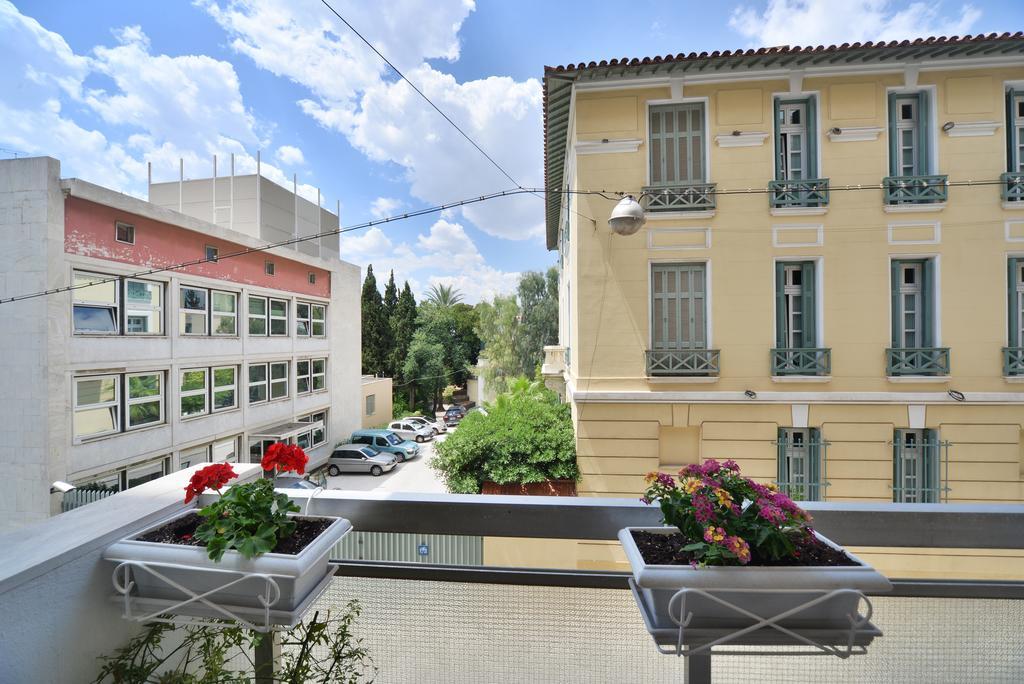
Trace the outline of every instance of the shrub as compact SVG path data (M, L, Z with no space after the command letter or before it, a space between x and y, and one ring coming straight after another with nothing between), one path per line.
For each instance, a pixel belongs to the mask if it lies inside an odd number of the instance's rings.
M575 445L569 405L559 403L554 392L543 390L532 393L517 393L502 395L489 410L487 416L480 412L469 413L462 421L458 429L444 441L436 444L437 455L430 464L444 477L448 490L454 493L480 493L482 482L491 481L500 484L530 484L555 479L578 480Z
M444 404L449 404L453 403L455 393L460 390L457 386L453 385L447 385L442 392L442 400Z

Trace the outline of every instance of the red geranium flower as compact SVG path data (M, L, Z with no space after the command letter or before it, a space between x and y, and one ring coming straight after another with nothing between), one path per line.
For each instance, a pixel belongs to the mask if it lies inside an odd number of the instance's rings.
M207 489L219 490L231 479L238 476L229 463L217 463L205 467L195 472L185 490L186 492L185 503L188 503Z
M280 472L294 472L301 475L304 471L308 458L303 449L296 445L292 445L281 442L277 442L268 447L261 462L263 470L268 471L276 469Z

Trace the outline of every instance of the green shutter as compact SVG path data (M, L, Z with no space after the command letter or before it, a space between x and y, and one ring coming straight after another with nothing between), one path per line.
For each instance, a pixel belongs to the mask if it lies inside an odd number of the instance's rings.
M1008 347L1015 347L1020 346L1020 341L1018 337L1020 327L1019 310L1017 303L1016 281L1018 269L1021 263L1021 259L1012 256L1008 261Z
M822 500L821 456L823 448L821 442L821 432L819 428L809 428L809 452L808 475L809 486L806 499L812 501L818 501Z
M899 175L898 159L898 140L896 128L897 112L896 93L891 92L888 96L888 112L889 124L888 128L889 150L889 172L890 176L895 176Z
M785 262L775 262L775 291L776 313L776 344L778 348L788 348L788 338L787 333L788 322L786 314L786 301L784 292L785 288Z
M891 339L893 348L902 348L902 337L900 334L900 296L899 292L900 284L900 268L901 262L897 260L891 260Z
M806 171L806 178L815 180L818 176L817 157L817 146L818 130L816 106L816 98L812 96L807 98L806 103L806 128L807 132L806 159L805 165Z
M816 327L815 291L816 287L815 266L814 262L803 262L801 266L803 324L802 343L804 348L813 348L817 346Z
M926 503L938 503L940 499L940 449L937 430L927 429L923 431L924 440L923 449L923 460L921 467L922 486L924 490L922 500Z
M781 159L782 155L781 142L780 119L780 101L777 97L773 99L773 109L774 121L773 125L774 135L774 176L776 180L783 180L781 173Z
M935 342L935 296L936 290L934 260L928 259L923 261L922 274L922 318L921 322L922 328L922 347L932 347Z
M1014 100L1017 93L1013 88L1006 90L1006 118L1005 122L1006 132L1007 171L1013 173L1017 171L1018 167L1016 156L1016 148L1017 144L1016 137L1016 127L1014 124Z
M903 430L895 430L893 442L893 502L901 502L903 498L903 474L902 451Z
M788 475L786 467L786 429L780 427L777 431L778 438L777 441L777 482L788 482Z
M917 175L928 175L931 171L928 155L929 145L930 117L929 110L930 108L929 91L920 91L917 96L918 106L918 143L919 149L917 169L916 168Z

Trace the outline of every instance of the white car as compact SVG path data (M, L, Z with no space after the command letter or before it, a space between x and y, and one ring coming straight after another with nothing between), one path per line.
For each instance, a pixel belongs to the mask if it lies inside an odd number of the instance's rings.
M411 416L403 419L404 422L408 422L430 428L435 435L447 432L447 427L443 422L437 421L432 421L428 418L417 416Z
M387 429L405 440L414 440L417 442L424 442L433 439L434 433L433 429L429 427L415 423L407 419L403 419L390 423Z

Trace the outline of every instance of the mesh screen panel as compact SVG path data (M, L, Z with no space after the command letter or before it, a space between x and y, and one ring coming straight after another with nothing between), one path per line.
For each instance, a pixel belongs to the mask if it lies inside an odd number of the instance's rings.
M355 626L379 669L376 682L470 682L559 682L681 682L685 680L686 660L658 653L644 627L629 591L355 578L336 578L313 609L342 608L351 598L359 598L364 611ZM728 682L1023 682L1024 676L1024 601L999 600L874 598L874 623L885 632L864 655L842 660L834 657L760 656L713 656L713 682Z

